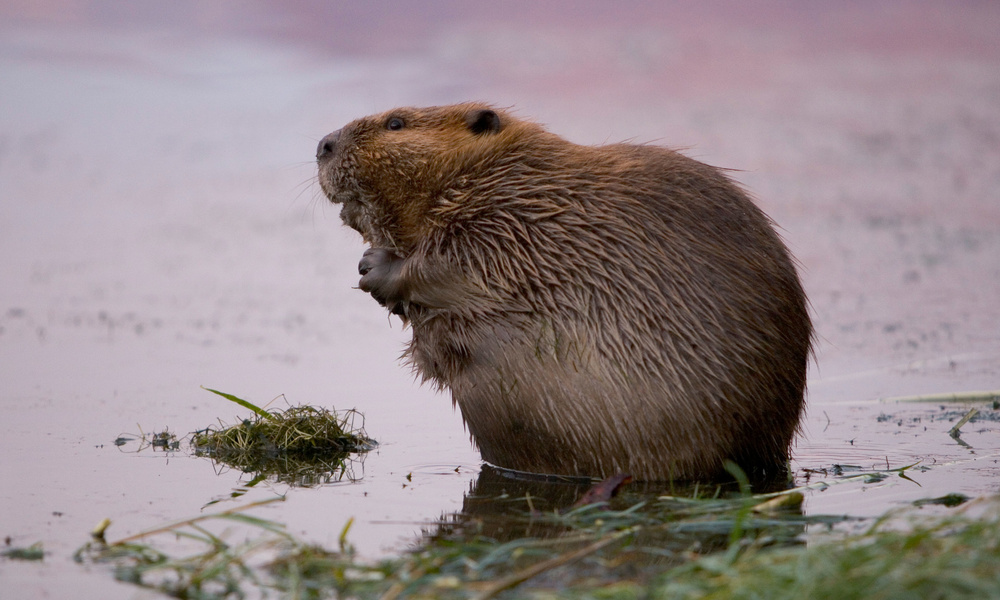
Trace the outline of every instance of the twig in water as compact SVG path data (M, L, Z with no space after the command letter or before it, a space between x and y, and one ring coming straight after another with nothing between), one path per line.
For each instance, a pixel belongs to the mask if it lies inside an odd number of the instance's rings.
M1000 399L1000 390L994 390L992 391L977 391L945 393L925 395L911 396L888 398L880 399L881 402L988 402Z
M950 436L956 439L960 436L960 429L974 417L979 413L978 409L972 408L958 421L949 431Z

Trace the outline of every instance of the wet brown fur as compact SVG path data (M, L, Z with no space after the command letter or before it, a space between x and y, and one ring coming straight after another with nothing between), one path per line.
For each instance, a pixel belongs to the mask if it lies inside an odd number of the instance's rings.
M472 103L441 107L399 109L355 121L320 144L320 183L331 200L343 204L342 216L373 248L362 261L362 287L411 323L413 336L406 355L423 378L449 388L484 459L498 466L530 472L598 476L626 473L647 481L719 475L726 458L753 472L781 470L801 416L811 329L805 298L790 256L765 215L721 171L664 148L642 145L581 146L487 105Z

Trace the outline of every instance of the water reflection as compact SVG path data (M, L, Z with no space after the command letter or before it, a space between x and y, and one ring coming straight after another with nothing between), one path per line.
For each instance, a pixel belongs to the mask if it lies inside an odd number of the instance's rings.
M462 548L483 579L493 571L507 571L546 557L579 556L579 560L567 561L567 565L546 573L542 585L556 585L588 579L597 584L620 579L647 580L670 567L689 561L694 557L738 546L767 546L801 544L807 523L842 521L840 517L806 517L801 510L801 495L793 502L767 510L754 511L764 498L743 493L736 482L691 482L680 484L627 483L606 503L576 506L592 485L588 479L520 476L486 465L465 496L461 512L446 515L432 527L427 527L413 552L433 551L452 546Z

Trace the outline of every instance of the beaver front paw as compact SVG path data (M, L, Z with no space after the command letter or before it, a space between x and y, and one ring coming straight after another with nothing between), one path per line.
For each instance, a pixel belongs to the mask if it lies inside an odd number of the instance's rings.
M385 248L369 248L364 253L358 267L361 278L359 284L360 289L371 294L374 299L387 308L394 314L405 316L406 300L403 283L401 279L401 272L404 259L398 256L390 250Z

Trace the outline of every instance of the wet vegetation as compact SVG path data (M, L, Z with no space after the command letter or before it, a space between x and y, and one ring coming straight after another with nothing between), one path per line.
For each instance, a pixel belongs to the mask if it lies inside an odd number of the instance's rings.
M349 522L336 549L320 548L289 535L280 524L245 514L260 503L178 522L111 543L98 537L78 551L76 560L113 565L115 577L180 598L496 598L902 598L923 597L982 598L1000 595L1000 578L994 568L1000 556L1000 526L995 505L980 501L969 504L987 508L988 515L974 518L960 508L945 516L918 518L917 508L891 513L860 534L846 535L832 526L841 519L802 516L795 492L765 495L731 494L717 488L709 495L661 497L616 507L620 503L587 505L565 512L506 514L505 521L518 533L505 539L481 532L482 518L470 517L461 522L439 523L415 548L401 556L378 562L360 560L349 543ZM799 538L807 525L827 530L807 546ZM233 523L245 526L238 535L213 532Z

